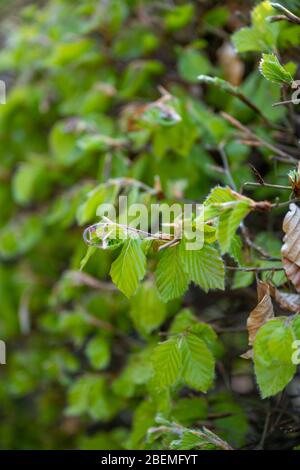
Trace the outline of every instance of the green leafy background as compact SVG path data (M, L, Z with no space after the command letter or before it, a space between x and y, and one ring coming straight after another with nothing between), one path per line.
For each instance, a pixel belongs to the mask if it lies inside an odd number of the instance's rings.
M264 147L254 148L238 140L234 129L219 113L225 110L272 144L274 137L257 113L234 95L238 91L229 83L228 70L218 52L224 44L235 44L235 59L244 69L237 89L257 106L271 125L288 124L285 107L271 107L280 97L280 83L289 83L296 70L300 28L284 22L270 23L265 19L274 12L267 2L240 2L241 16L235 15L238 2L121 0L49 0L45 2L1 1L0 76L7 84L7 103L0 106L0 336L7 344L7 364L0 367L0 448L5 449L177 449L222 448L223 441L236 448L254 448L260 440L268 404L263 398L281 392L297 371L289 361L289 337L300 332L279 318L261 328L254 350L255 366L239 357L247 348L246 319L255 302L254 273L225 273L221 254L239 264L265 266L253 253L243 249L240 237L235 234L242 220L250 213L250 202L238 200L224 187L231 182L221 169L220 144L225 147L236 188L253 178L249 162L256 166L267 180L287 185L287 165L271 162L272 151ZM102 203L115 203L119 194L127 195L130 201L149 204L157 199L152 190L159 184L165 201L205 201L218 218L216 228L206 227L204 248L196 253L185 251L182 243L158 253L144 241L133 237L113 250L89 249L88 254L82 237L84 228L99 221L97 210ZM250 215L251 227L257 229L259 241L275 257L280 256L280 222L285 211L280 210L274 215ZM277 429L274 436L275 448L292 447L300 442ZM274 189L261 188L248 194L251 198L275 200L278 194ZM225 81L200 83L198 75L216 76ZM156 103L166 91L171 95L163 109ZM273 281L278 285L287 281L274 272ZM296 13L299 2L283 2ZM223 210L222 203L233 202L232 208ZM278 49L285 65L275 60Z

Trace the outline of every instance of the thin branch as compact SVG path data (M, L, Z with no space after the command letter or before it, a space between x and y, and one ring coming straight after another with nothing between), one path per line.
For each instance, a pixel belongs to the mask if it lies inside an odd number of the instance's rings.
M226 269L234 271L249 272L259 272L278 271L282 271L285 269L282 267L241 267L243 266L236 267L230 266L226 266Z
M78 271L72 270L68 270L66 273L67 277L76 285L81 286L79 285L84 285L95 289L113 291L117 291L117 289L114 285L114 284L102 281L100 281L89 274Z
M245 126L239 121L235 118L227 113L223 112L221 112L222 117L231 124L251 138L252 140L256 141L262 146L274 152L283 158L287 160L292 161L294 162L295 160L291 155L274 145L255 135L249 128Z
M299 202L300 198L299 197L297 198L291 199L291 200L280 203L275 203L271 204L271 208L280 208L285 207L291 204L292 203L294 203Z
M284 190L288 190L292 191L292 188L289 186L285 185L281 185L265 183L249 182L244 182L242 186L260 187L275 188L273 189Z
M228 161L227 155L225 151L225 145L224 143L220 143L222 144L218 145L218 149L221 156L225 172L227 176L230 186L235 190L237 190L236 185L233 178Z
M279 15L284 17L281 19L284 19L292 23L300 25L300 18L294 14L289 10L285 7L279 3L273 3L272 1L271 6L278 11L284 15Z

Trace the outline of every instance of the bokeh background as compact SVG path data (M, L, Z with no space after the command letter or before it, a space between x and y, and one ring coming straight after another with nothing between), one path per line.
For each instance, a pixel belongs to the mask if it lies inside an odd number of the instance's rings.
M268 133L255 113L242 103L217 88L198 84L197 75L217 75L240 87L274 124L285 119L285 107L271 107L280 97L279 87L263 79L258 71L259 52L236 54L230 35L250 22L250 11L258 2L228 0L218 1L82 0L8 1L0 0L0 77L7 84L7 103L0 106L0 338L7 343L7 364L0 366L0 448L5 449L121 449L152 448L145 438L165 398L150 399L151 353L165 327L184 307L203 320L213 322L220 333L219 358L215 388L205 396L188 390L170 400L169 415L186 426L206 424L236 447L255 446L262 432L267 404L260 399L253 376L251 363L238 357L247 349L246 318L256 299L253 272L231 278L232 292L204 294L200 289L191 288L184 298L164 304L151 292L153 280L150 275L137 299L129 300L111 284L109 270L114 254L99 250L89 259L83 271L79 271L86 249L82 236L84 227L97 221L96 210L101 202L114 202L117 193L127 194L133 202L145 197L143 191L123 178L142 181L150 187L161 187L167 199L202 201L213 185L228 182L220 169L220 156L216 147L224 140L233 177L238 187L253 177L249 161L270 180L286 169L269 164L270 151L245 145L234 138L234 131L218 112L225 110L268 139ZM258 241L277 257L280 249L280 218L266 220L259 214L251 224L259 232ZM175 97L177 109L183 119L175 126L166 125L165 116L149 115L143 120L144 107L167 92ZM300 34L292 25L282 25L281 44L286 62L297 59ZM279 429L273 432L272 445L286 447L286 435ZM259 198L276 196L271 190L262 189L256 192ZM299 8L299 1L283 2L291 8Z

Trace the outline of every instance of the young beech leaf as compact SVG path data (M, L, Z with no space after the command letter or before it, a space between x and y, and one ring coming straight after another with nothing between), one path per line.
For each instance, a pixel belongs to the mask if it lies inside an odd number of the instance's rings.
M288 278L294 285L297 291L300 292L300 209L296 206L297 205L293 203L289 205L289 210L286 215L283 222L283 230L285 233L283 240L284 243L281 249L281 251L285 272Z
M144 278L146 271L146 257L142 248L142 240L134 238L128 238L125 242L119 255L115 261L111 264L110 274L113 282L127 297L131 297L136 292L139 282Z
M178 345L178 338L172 338L159 344L154 351L153 359L154 375L154 380L156 385L160 388L168 387L173 385L180 376L181 369L182 363L182 355Z
M291 75L280 63L276 55L274 54L263 54L260 62L259 69L262 75L268 80L272 82L280 85L284 84L291 85L293 81L293 77Z
M199 250L186 250L185 243L181 243L180 248L180 254L184 270L188 275L190 280L201 287L206 292L210 289L220 289L224 290L224 263L217 250L213 247L206 244Z
M93 246L88 246L85 256L82 259L80 263L80 271L82 271L86 265L89 260L95 252L96 252L97 248Z
M223 212L220 215L218 223L217 235L218 239L221 249L222 253L226 253L230 250L232 241L236 231L242 221L250 211L250 207L248 201L240 201L233 208L227 209Z
M210 193L205 201L205 219L214 218L218 216L217 232L217 236L221 249L222 253L230 252L232 245L235 233L241 222L255 205L255 202L251 199L240 194L227 187L216 186Z
M249 316L247 320L247 326L249 337L249 345L253 345L256 335L261 326L269 320L274 317L274 312L270 294L270 288L268 284L264 282L258 280L257 287L258 305L251 311Z
M277 394L291 381L296 371L296 366L292 361L292 356L294 352L292 346L295 336L292 327L286 318L277 318L269 321L259 329L254 342L254 363L256 378L263 398Z
M187 385L199 391L206 392L211 387L214 377L214 368L215 362L212 354L203 340L198 337L194 334L187 334L180 339L180 348L182 355L183 368L182 373L184 381Z
M154 329L158 328L165 319L167 311L166 310L166 305L160 298L157 290L151 281L144 281L134 297L132 297L130 314L136 329L142 334L150 334Z
M238 52L257 51L269 51L276 45L279 28L278 24L267 21L267 17L271 16L275 11L272 7L269 1L263 1L254 8L251 14L252 26L250 27L245 27L236 32L232 37L233 43Z
M188 289L189 279L183 268L180 253L180 245L165 249L162 253L156 269L156 283L160 296L164 302L166 302L172 299L179 297Z

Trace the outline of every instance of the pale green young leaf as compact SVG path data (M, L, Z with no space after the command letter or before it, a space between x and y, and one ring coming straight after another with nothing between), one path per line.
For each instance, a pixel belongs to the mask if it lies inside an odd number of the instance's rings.
M263 54L259 65L259 69L262 75L268 80L272 82L280 85L284 84L291 85L293 81L292 75L281 65L276 55L274 54Z
M146 271L146 257L142 248L140 239L132 238L128 238L125 242L119 255L116 260L112 263L110 273L113 282L127 297L131 297L136 292L139 282L144 278Z
M203 340L199 338L194 334L188 334L181 338L180 344L180 348L182 355L183 368L182 373L185 383L190 387L202 392L206 392L211 387L214 377L214 368L215 362L212 354Z
M232 208L227 209L223 212L220 215L218 223L217 234L218 239L221 249L222 253L226 253L230 250L231 244L236 231L242 221L250 211L250 204L246 201L240 201Z
M82 271L91 257L95 252L97 248L93 246L88 246L87 250L85 255L80 262L80 271Z
M231 190L231 188L227 186L225 187L219 186L215 186L210 192L204 202L205 206L208 206L212 204L220 204L228 202L235 201L236 199L236 194L235 192Z
M156 269L156 283L160 296L164 302L166 302L172 299L182 296L188 287L189 281L188 275L184 271L182 264L179 245L165 249L162 253Z
M196 435L191 431L187 430L182 433L182 434L179 439L173 440L170 444L170 448L173 450L190 450L200 448L205 448L209 447L207 442L200 436Z
M177 379L179 379L181 370L182 363L181 352L178 345L178 338L172 338L159 344L154 351L153 359L154 375L154 380L156 385L160 388L162 388L174 385Z
M256 6L252 11L251 16L251 21L252 25L249 27L245 27L233 34L232 39L234 46L239 53L250 51L268 51L272 49L276 46L279 29L278 23L272 23L268 21L268 17L274 14L275 12L269 1L263 1Z
M187 250L184 243L182 243L180 253L184 269L189 276L190 280L201 287L206 292L210 289L219 289L224 290L224 263L217 250L210 245L205 245L199 250Z
M256 378L263 398L274 395L282 391L287 384L291 381L296 371L296 365L293 364L292 359L293 351L292 344L294 340L293 330L286 318L277 318L269 321L259 329L254 342L254 362Z
M239 235L235 234L232 239L231 242L230 247L228 252L231 257L236 261L236 263L240 265L242 260L242 241Z

